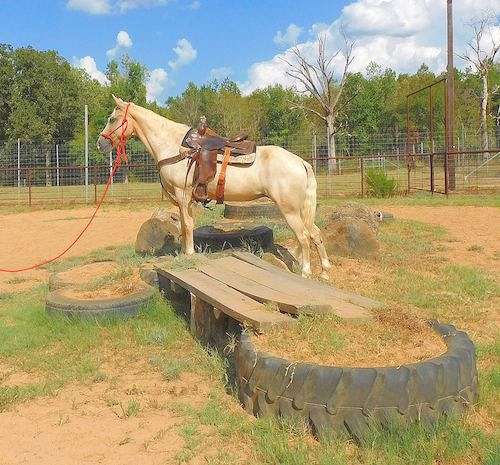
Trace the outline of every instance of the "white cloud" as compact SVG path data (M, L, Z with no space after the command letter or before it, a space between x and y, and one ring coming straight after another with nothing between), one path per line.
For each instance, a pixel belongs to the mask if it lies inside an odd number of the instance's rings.
M300 27L292 23L287 28L285 34L280 31L277 32L273 39L274 43L280 46L284 47L288 47L293 46L296 44L299 37L303 29Z
M73 63L75 67L80 68L86 71L91 78L96 80L102 84L105 85L109 84L109 81L104 73L98 69L94 58L90 56L86 56L80 59L74 59Z
M68 0L67 5L70 9L83 11L92 14L101 15L120 12L125 13L130 10L142 8L147 8L161 6L165 5L171 2L173 0L114 0L116 1L108 0ZM197 3L196 1L192 3Z
M111 8L109 0L68 0L67 5L68 8L75 10L83 11L88 13L97 15L106 14L110 12Z
M107 56L112 59L116 57L120 51L124 50L124 49L132 47L133 43L130 36L128 32L121 30L117 35L115 47L111 49L106 52Z
M319 33L326 37L328 50L333 52L342 47L343 41L340 31L342 27L356 43L354 53L355 59L350 70L364 72L368 64L373 61L377 63L383 68L389 67L399 72L415 72L424 61L435 72L442 72L446 66L446 2L431 0L356 0L345 6L340 15L329 24L321 23L311 25L309 40L297 45L306 58L313 59L317 56L317 45L316 38ZM288 67L280 58L285 57L289 60L293 58L289 49L268 60L252 64L248 72L248 80L241 85L243 92L249 93L256 89L279 83L286 86L295 85L294 81L286 75ZM462 54L471 35L466 23L473 17L484 11L500 12L500 0L463 0L454 3L455 51ZM345 63L343 55L339 54L331 63L339 75ZM277 34L275 41L285 40L288 30L282 35ZM456 64L463 67L463 62L457 59ZM493 33L500 34L495 27Z
M197 51L187 39L183 38L177 42L177 46L173 50L177 57L177 58L168 62L169 66L174 70L177 70L195 60L197 56Z
M118 0L117 5L118 9L122 12L127 12L125 11L141 8L147 8L165 5L172 0Z
M233 72L232 68L230 67L223 66L223 67L214 68L210 70L210 79L215 79L220 81L230 76Z
M162 68L158 68L151 71L148 79L146 83L147 95L147 99L149 102L156 101L160 98L165 88L168 83L168 73Z
M201 2L198 0L193 0L188 6L189 9L193 10L197 10L201 8Z

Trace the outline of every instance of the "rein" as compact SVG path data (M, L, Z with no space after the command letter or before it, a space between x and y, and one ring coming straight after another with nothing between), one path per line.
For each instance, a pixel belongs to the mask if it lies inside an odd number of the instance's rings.
M115 147L111 135L115 133L118 129L122 129L118 143L116 147L116 158L106 184L103 192L92 215L87 223L80 233L76 237L64 250L54 257L28 267L16 269L6 269L0 268L0 272L15 273L33 270L41 267L57 260L67 253L78 241L88 229L95 218L99 210L102 205L110 187L113 177L119 169L123 161L128 162L126 151L126 147L127 139L125 134L128 124L128 119L127 119L130 102L126 108L121 125L108 134L101 134L101 136L111 141L113 149Z

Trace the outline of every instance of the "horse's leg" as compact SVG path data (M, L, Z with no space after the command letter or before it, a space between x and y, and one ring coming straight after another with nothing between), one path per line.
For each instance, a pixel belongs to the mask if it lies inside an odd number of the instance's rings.
M326 251L322 238L321 232L319 228L313 223L310 231L309 231L311 239L312 239L316 247L321 260L322 270L321 277L324 279L329 279L329 274L328 272L331 268L331 264Z
M175 192L176 201L179 207L181 224L182 242L182 250L186 255L194 254L194 240L193 238L194 222L192 210L191 193L185 192L184 189L177 189L176 187Z
M284 217L287 223L294 233L297 239L299 246L299 255L302 267L302 275L308 278L311 274L310 255L310 236L304 224L299 211L287 211L281 210Z

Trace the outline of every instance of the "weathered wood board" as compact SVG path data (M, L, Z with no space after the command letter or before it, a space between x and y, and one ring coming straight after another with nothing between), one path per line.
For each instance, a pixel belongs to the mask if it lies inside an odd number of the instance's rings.
M298 285L302 285L310 290L315 292L318 297L334 297L354 304L367 309L375 309L382 308L383 304L372 299L353 293L335 288L334 286L315 281L311 279L307 279L295 274L287 272L261 259L255 255L247 252L234 251L231 256L255 266L272 272L274 274L284 276Z
M238 321L252 327L257 331L262 332L267 330L276 325L285 325L292 324L296 321L288 316L278 312L269 310L262 304L250 298L242 293L207 275L197 270L191 270L177 271L162 269L157 269L159 275L173 282L179 286L187 290L201 300L212 306Z
M276 273L274 269L266 269L254 265L233 256L213 260L200 267L200 271L257 300L267 302L276 303L282 311L295 314L311 314L333 312L339 316L348 319L363 319L370 318L371 314L367 309L352 303L322 289L318 293L318 287L310 286L311 280L302 278L287 272Z

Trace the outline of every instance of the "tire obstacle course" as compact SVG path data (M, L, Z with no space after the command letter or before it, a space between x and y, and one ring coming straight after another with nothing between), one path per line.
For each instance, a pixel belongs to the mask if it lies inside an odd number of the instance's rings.
M448 346L445 354L422 362L393 367L355 368L337 367L290 361L257 351L253 345L251 331L242 327L250 328L257 333L267 331L275 325L294 325L296 315L330 312L347 319L370 318L370 309L380 308L381 304L373 300L286 272L247 252L233 252L231 257L213 260L192 270L180 271L157 269L161 291L168 296L183 294L190 296L190 328L194 335L211 346L223 348L230 334L238 336L234 360L239 400L247 412L257 416L268 415L302 417L317 436L328 430L347 435L361 442L373 424L384 426L395 425L404 426L416 420L430 426L443 415L460 414L477 399L477 372L474 346L467 334L433 320L430 324ZM271 303L276 304L281 312L271 312L265 305Z

